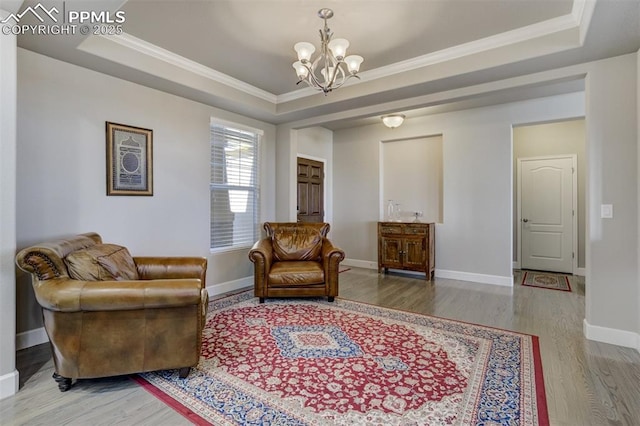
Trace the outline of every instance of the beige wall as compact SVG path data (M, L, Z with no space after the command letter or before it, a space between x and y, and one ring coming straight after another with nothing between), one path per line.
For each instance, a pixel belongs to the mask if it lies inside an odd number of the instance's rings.
M517 159L521 158L568 154L577 154L577 178L578 192L577 196L578 242L577 252L579 268L585 268L585 239L586 227L585 214L586 210L585 189L586 164L585 151L586 140L584 119L577 120L513 127L514 173L514 214L513 218L514 230L514 261L518 261L517 256L517 229L519 225L517 221Z

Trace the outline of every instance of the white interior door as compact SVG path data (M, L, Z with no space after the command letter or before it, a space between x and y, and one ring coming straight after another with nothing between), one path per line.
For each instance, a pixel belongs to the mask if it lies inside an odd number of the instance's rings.
M575 156L552 158L526 159L518 159L520 189L519 193L520 205L521 265L522 269L530 269L569 273L573 273L574 241L574 189Z

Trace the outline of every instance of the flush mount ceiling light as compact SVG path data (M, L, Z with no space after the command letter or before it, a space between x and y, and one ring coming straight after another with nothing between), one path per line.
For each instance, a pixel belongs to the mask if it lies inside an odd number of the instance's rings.
M298 83L304 82L310 86L319 90L326 94L342 86L351 76L359 79L358 72L364 57L356 55L345 56L350 41L343 39L332 39L333 34L326 23L334 14L331 9L323 8L318 11L318 16L324 20L324 28L320 30L321 46L319 54L312 62L311 57L315 50L315 46L307 42L295 43L294 48L298 56L298 61L292 64L299 79Z
M390 114L381 117L384 124L386 126L389 128L396 128L400 126L403 122L405 118L405 115L401 114Z

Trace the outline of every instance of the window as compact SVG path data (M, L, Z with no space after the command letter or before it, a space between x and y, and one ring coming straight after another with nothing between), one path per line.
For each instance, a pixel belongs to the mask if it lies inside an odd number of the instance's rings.
M256 241L259 235L259 143L261 135L260 131L252 131L211 122L211 175L210 179L211 223L210 246L213 251L223 251L249 247Z

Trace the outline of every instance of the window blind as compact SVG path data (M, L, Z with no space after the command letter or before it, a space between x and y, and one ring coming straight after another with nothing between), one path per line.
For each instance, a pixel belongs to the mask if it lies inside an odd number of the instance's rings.
M258 239L259 209L259 134L212 123L211 128L211 177L210 181L211 223L210 246L212 250L219 251L230 250L243 247L250 247Z

